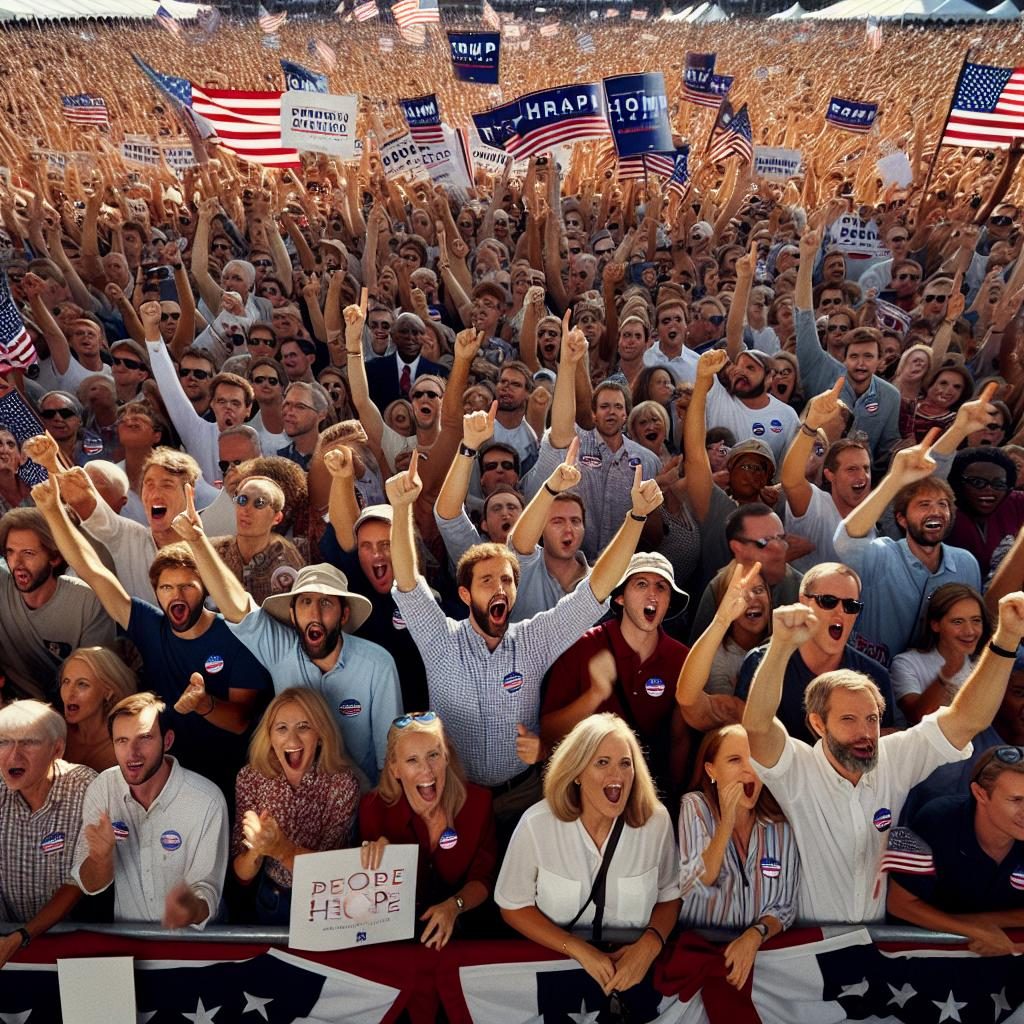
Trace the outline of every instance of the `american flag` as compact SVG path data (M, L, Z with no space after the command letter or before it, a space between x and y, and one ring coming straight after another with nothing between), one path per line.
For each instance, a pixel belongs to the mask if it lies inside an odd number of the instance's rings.
M11 294L6 273L0 273L0 374L5 374L12 369L22 370L38 362L36 351Z
M556 23L549 23L542 26L539 31L542 37L553 37L559 35L559 25Z
M166 30L175 37L179 37L181 29L179 25L171 13L164 7L160 5L155 12L154 16L158 23Z
M79 125L109 125L108 111L105 102L101 97L88 94L80 94L72 96L61 96L61 102L64 115L69 122Z
M398 100L409 129L409 133L415 143L419 145L444 144L445 140L444 131L441 121L439 106L435 94L429 94L418 98Z
M287 17L287 11L281 11L276 14L272 14L260 3L258 10L258 23L260 28L264 33L269 35L277 32L286 23Z
M336 53L326 42L319 38L315 38L310 40L307 45L307 52L312 56L316 56L328 70L333 70L336 65Z
M644 9L634 9L630 12L630 19L636 21L642 21L646 20L648 12Z
M745 164L753 159L752 129L746 104L736 113L728 101L723 101L711 133L706 154L707 161L713 163L722 161L732 155L738 155Z
M496 30L500 30L501 26L500 18L494 8L488 0L483 0L482 9L482 18L483 22Z
M192 104L192 89L191 82L187 79L171 76L157 71L135 54L132 54L133 59L146 76L159 90L176 104L190 108Z
M426 38L426 27L422 24L413 24L409 25L399 26L399 32L404 42L412 46L421 47L424 45Z
M191 83L193 109L210 123L225 148L247 161L273 167L300 167L298 152L292 148L283 148L281 141L281 92L256 92L219 89Z
M689 146L684 146L675 153L673 170L666 185L667 191L678 195L681 199L685 198L689 188L690 178L688 168Z
M591 34L587 32L581 32L577 37L576 42L580 51L585 54L594 54L596 51L595 43Z
M868 18L866 25L866 40L869 50L873 53L881 49L883 41L883 30L880 22L875 18Z
M541 91L520 97L519 104L522 117L515 133L504 142L504 149L518 160L545 152L560 144L593 138L606 138L612 133L603 109L603 94L600 86L592 83L578 83L574 85Z
M936 873L932 849L909 828L898 826L890 830L886 849L883 853L879 863L879 872L895 872L911 874L932 875Z
M437 0L400 0L392 6L391 11L397 23L404 29L414 25L440 24L440 14Z
M28 439L45 433L45 429L36 415L16 389L0 398L0 421L8 428L20 447ZM17 471L17 475L30 486L43 482L49 477L45 468L27 458L25 462Z
M684 99L696 105L718 110L722 98L712 88L716 58L716 53L687 52L685 62L683 89Z
M1007 148L1014 137L1024 137L1024 68L1003 68L965 62L957 86L948 120L941 140L942 144L986 148Z
M641 154L639 155L618 158L616 170L619 181L644 179L645 175L644 156Z
M376 0L367 0L367 2L357 3L353 9L355 20L360 22L373 19L379 15L379 9Z
M671 177L675 169L677 153L652 152L643 154L644 165L647 172L660 175L667 178Z

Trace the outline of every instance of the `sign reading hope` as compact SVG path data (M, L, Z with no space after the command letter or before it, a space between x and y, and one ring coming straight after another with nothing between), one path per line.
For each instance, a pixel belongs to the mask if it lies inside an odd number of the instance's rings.
M363 869L359 848L301 855L295 859L290 922L289 945L298 949L325 951L411 938L413 934L418 848L411 844L386 846L381 864L376 870Z

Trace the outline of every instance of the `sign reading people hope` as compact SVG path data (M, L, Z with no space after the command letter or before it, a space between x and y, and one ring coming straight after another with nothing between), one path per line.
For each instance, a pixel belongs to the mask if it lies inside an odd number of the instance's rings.
M499 81L499 68L501 35L496 32L449 32L448 37L453 69L456 78L461 81L496 85Z
M411 844L387 845L378 870L362 869L360 848L298 855L294 861L289 939L291 948L315 951L334 950L412 938L414 930L418 846Z
M298 150L330 153L349 160L355 157L355 134L358 99L353 95L332 95L299 90L290 90L281 96L281 135L283 148L293 147Z
M618 156L633 156L645 153L671 151L673 147L671 127L668 115L668 102L663 74L660 71L616 76L603 80L608 118Z
M801 152L796 149L777 147L755 146L754 151L754 174L772 180L785 181L800 174L801 162Z

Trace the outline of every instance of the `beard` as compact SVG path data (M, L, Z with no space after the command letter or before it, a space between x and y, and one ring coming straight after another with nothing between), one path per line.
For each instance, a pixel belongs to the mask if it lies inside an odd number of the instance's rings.
M733 388L733 395L738 398L752 398L759 397L765 393L766 389L764 378L758 385L749 385L743 389Z
M33 593L47 583L53 577L53 566L47 565L38 572L32 575L29 581L26 585L22 586L18 584L15 577L15 585L17 590L21 593Z
M300 635L303 648L308 657L314 661L323 659L333 651L338 644L342 632L341 623L328 630L320 623L308 623L306 628ZM322 638L317 642L310 641L307 635L307 630L313 625L317 626L322 634Z
M491 620L486 607L482 608L474 602L470 606L470 614L480 630L489 637L500 638L504 636L508 628L510 608L499 624Z
M189 631L197 622L204 610L204 601L200 600L193 607L186 602L177 599L172 601L163 610L174 633L184 633ZM170 609L174 606L184 604L189 608L189 614L187 618L181 626L175 625L175 621L169 614Z
M826 729L825 740L829 750L840 765L848 771L866 773L872 771L878 764L878 740L873 741L873 753L868 759L857 757L853 752L853 745L844 744L839 741L830 733Z

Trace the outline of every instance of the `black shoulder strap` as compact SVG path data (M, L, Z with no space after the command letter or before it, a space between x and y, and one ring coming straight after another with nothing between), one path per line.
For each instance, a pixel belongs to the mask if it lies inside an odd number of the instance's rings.
M591 891L586 900L570 923L566 926L566 930L571 931L590 903L595 903L595 914L591 933L592 941L599 942L601 938L606 894L606 879L611 860L625 824L625 814L623 811L617 818L608 839L601 865L594 881Z

